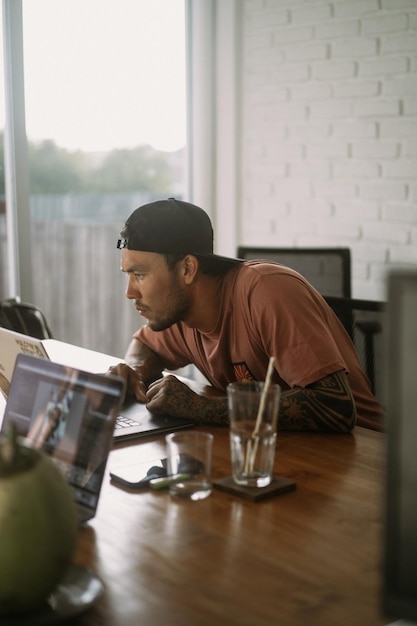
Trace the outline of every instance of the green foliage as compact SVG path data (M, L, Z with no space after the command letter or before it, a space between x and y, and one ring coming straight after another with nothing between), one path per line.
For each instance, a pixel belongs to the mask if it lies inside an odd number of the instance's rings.
M81 151L72 152L59 147L51 140L46 140L39 143L28 143L30 183L31 194L54 194L84 192L89 193L103 193L132 191L166 195L170 194L175 180L173 155L157 151L149 146L141 146L131 149L117 149L103 155L90 155ZM0 132L0 196L5 194L3 136Z
M72 153L60 148L51 140L46 140L38 144L29 144L29 157L30 189L32 194L50 194L67 193L75 191L84 191L87 174L84 156L81 152L76 152Z
M131 150L125 149L114 150L107 155L102 163L95 171L90 183L93 187L89 191L113 192L126 191L144 191L160 193L169 193L172 180L172 176L168 162L163 153L159 153L147 146L142 146Z

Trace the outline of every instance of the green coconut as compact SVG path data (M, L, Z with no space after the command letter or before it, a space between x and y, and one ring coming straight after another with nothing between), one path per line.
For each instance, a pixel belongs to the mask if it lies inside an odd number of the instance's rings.
M60 469L41 451L28 447L17 439L16 434L13 429L6 437L0 439L0 615L32 612L41 608L51 593L62 579L70 563L76 544L78 525L76 511L72 493Z

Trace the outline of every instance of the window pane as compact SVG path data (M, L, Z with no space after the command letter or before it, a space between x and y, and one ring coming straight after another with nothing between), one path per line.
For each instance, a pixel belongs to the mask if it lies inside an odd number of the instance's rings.
M5 193L4 168L4 125L5 121L4 106L5 101L4 84L3 38L3 14L0 10L0 97L1 101L0 110L0 298L4 298L8 293L7 270L7 247Z
M35 301L43 309L56 338L122 356L133 332L142 322L133 306L124 297L125 279L120 270L116 240L126 218L139 205L157 198L185 195L185 33L183 0L23 0L23 26L25 77L26 121L30 158L33 272Z

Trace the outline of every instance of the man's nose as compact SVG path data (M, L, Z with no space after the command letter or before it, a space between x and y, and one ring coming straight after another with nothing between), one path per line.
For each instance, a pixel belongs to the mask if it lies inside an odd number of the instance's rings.
M125 293L126 298L130 299L134 299L138 297L139 293L139 290L135 287L131 278L130 276L128 279L127 287Z

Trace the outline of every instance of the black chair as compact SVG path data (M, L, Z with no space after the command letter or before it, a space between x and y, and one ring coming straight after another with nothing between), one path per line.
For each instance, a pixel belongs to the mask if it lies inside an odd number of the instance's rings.
M4 299L0 301L0 326L9 330L11 330L40 339L54 338L45 317L41 310L34 305L26 303L22 303L19 298Z
M353 340L360 362L370 381L374 393L382 402L382 383L384 356L384 333L386 302L330 296L324 296L326 301L336 314Z
M242 259L263 259L277 262L287 266L299 272L323 295L344 297L349 298L351 294L351 254L349 248L268 248L239 246L237 256Z

